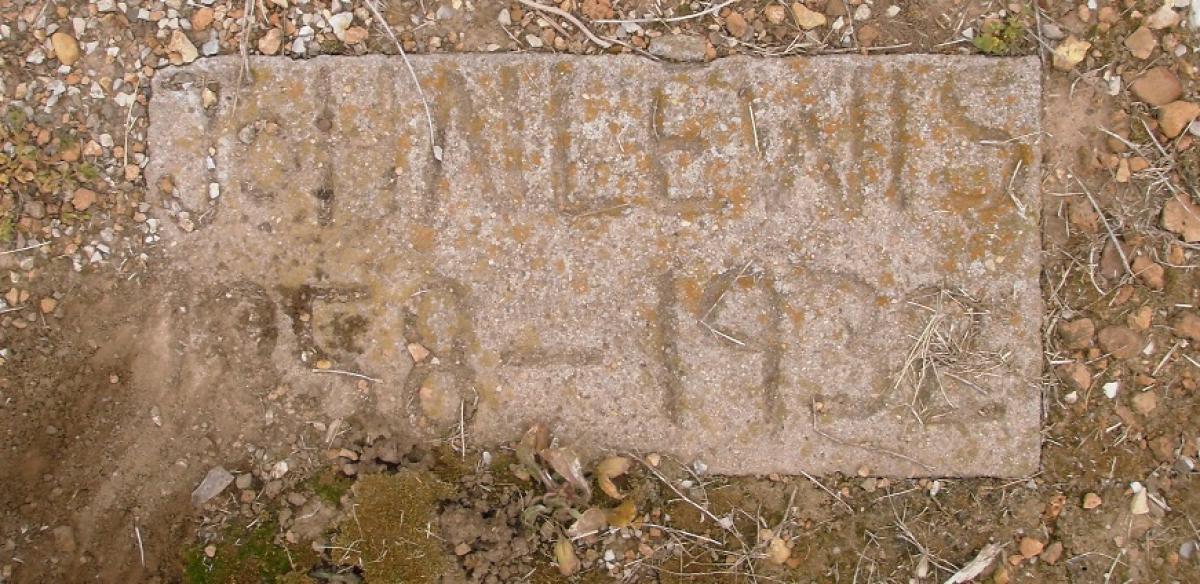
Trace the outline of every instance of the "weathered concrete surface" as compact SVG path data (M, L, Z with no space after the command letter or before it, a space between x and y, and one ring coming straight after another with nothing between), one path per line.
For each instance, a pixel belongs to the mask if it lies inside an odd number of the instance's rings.
M366 409L432 436L455 433L461 414L472 445L511 440L532 422L547 422L563 440L594 454L607 449L655 451L703 461L720 473L857 471L895 475L1024 475L1038 467L1040 414L1039 74L1037 60L936 56L721 61L708 65L659 65L639 58L472 55L413 58L431 105L443 162L431 156L424 113L400 60L393 58L254 59L238 93L238 58L213 59L159 72L150 109L151 180L161 197L160 230L179 272L210 279L226 296L245 296L247 329L277 369L359 400L343 413ZM316 365L365 374L378 382L308 372ZM433 353L416 364L406 347L412 342Z

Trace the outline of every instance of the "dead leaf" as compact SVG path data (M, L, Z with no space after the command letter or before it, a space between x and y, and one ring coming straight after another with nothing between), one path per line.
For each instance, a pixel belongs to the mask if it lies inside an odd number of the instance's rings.
M796 2L792 4L792 12L798 26L807 31L825 25L827 21L826 16L822 13L810 9L802 3Z
M1069 70L1073 68L1082 61L1091 47L1091 43L1079 39L1072 35L1060 43L1053 51L1053 66L1058 69L1063 70Z
M585 477L579 457L568 447L560 448L547 448L541 451L541 457L562 477L579 492L583 494L585 500L590 498L591 492L589 483Z
M539 452L550 446L550 436L548 428L541 424L533 424L523 436L520 442L520 446L526 446L535 452Z
M1130 511L1132 515L1144 515L1149 513L1148 494L1144 487L1133 494L1134 496L1130 504Z
M782 565L790 558L791 550L783 539L774 536L769 543L767 553L768 560L777 565Z
M548 472L537 462L536 454L549 445L549 431L543 426L537 423L528 430L517 445L516 454L518 460L531 476L536 476L549 489L555 489L557 485Z
M584 511L581 515L568 530L567 533L570 537L575 538L585 534L597 532L608 526L608 517L604 510L596 507L592 507Z
M554 546L554 555L560 571L565 576L569 576L575 574L580 568L580 561L569 538L561 537Z
M604 459L597 467L595 473L597 477L597 481L602 491L610 497L617 500L623 499L624 495L612 481L612 478L618 477L623 475L629 470L631 463L629 459L624 457L615 456Z
M996 557L1003 549L1002 545L995 543L989 543L980 550L974 559L969 562L947 579L944 584L963 584L971 581L985 570L992 564Z
M607 516L609 526L619 529L627 527L633 522L637 515L636 505L630 500L626 500L617 507L608 511Z

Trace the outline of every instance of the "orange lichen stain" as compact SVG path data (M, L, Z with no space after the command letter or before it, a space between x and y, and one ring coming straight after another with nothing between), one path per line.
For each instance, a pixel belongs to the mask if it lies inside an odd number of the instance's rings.
M684 308L689 312L693 314L699 314L701 302L703 295L703 288L697 277L689 276L676 279L676 288L679 294L679 298Z
M479 409L490 408L498 409L507 398L507 396L500 393L499 389L501 386L500 381L496 375L490 371L485 371L476 373L474 388L479 396Z
M548 262L544 256L539 255L532 258L529 263L530 270L539 271L544 270L547 266Z
M790 303L784 303L783 308L785 313L792 322L795 328L799 329L804 324L806 316L805 311L801 308L794 306Z
M981 260L987 255L990 250L989 239L987 234L975 234L970 237L966 252L970 260Z
M519 243L524 243L529 239L532 230L530 226L526 224L514 224L511 229L513 239Z
M592 122L599 118L601 112L607 109L608 105L604 100L593 98L586 98L582 100L583 110L583 122Z
M305 84L300 80L294 80L286 86L283 93L289 98L295 100L301 98L305 92Z
M742 217L747 209L749 201L749 193L748 186L744 183L740 182L736 182L722 189L722 194L726 200L730 202L730 214L732 218L738 218Z
M899 197L899 190L896 181L899 177L893 177L893 181L889 182L886 190L884 194L886 199L890 201L896 201Z
M875 299L875 305L879 307L884 307L891 304L891 298L887 296L881 295L877 295Z
M814 93L808 92L806 90L802 90L798 99L799 103L802 105L810 107L818 104L820 100L820 96ZM807 87L807 82L804 86Z
M650 323L656 322L658 318L658 312L656 307L651 304L640 304L636 309L635 313L636 313L639 319L645 322Z
M885 72L883 66L878 63L872 63L868 72L868 78L871 82L872 85L877 87L885 81Z
M512 345L517 351L532 352L541 348L542 344L540 335L535 327L528 325L523 325L517 333Z
M411 150L413 145L411 136L403 134L396 139L395 154L393 161L394 168L394 172L398 173L408 170L408 164L407 155Z
M986 185L990 182L987 170L981 166L974 166L969 170L955 171L950 169L943 171L944 182L950 189L949 193L940 201L940 208L957 216L967 215L973 211L978 212L979 208L985 203L988 197L988 189Z
M172 142L174 149L186 151L195 148L199 148L201 144L200 134L194 134L175 138Z
M693 206L689 205L680 209L678 213L681 219L694 223L702 216L701 212Z
M665 253L670 251L672 247L670 238L663 235L659 235L654 238L654 246L657 251Z
M441 65L428 77L422 81L426 87L425 91L431 91L439 93L444 92L448 89L448 69L446 65Z
M577 272L570 277L570 285L572 290L581 295L588 293L590 290L588 274L581 272Z
M264 87L272 85L275 77L270 69L256 67L252 67L250 71L250 76L253 82L256 87Z
M637 173L643 176L649 176L653 169L652 165L653 161L646 152L643 151L634 153L634 166L637 170Z
M499 366L501 360L499 353L492 351L484 351L479 356L478 363L485 368L494 368Z
M408 234L409 242L417 252L427 253L433 251L436 245L437 233L433 227L422 225L414 225L410 230Z
M879 282L880 286L885 287L891 287L895 286L896 282L894 275L890 271L886 271L879 277Z
M553 268L557 273L562 274L566 273L566 265L564 260L560 256L559 258L555 258L552 264Z
M851 172L852 173L847 173L844 179L846 192L851 193L861 192L862 186L860 174ZM866 174L865 170L862 174Z
M1029 144L1023 143L1016 144L1017 154L1024 167L1027 167L1034 162L1034 153L1032 148Z
M522 147L514 141L509 141L502 146L502 156L503 154L505 164L510 168L519 168L522 157Z
M756 283L754 275L741 275L735 279L735 284L742 290L750 290L754 288Z
M466 125L469 135L476 136L481 136L485 129L485 122L481 115L473 115L468 121Z
M861 173L866 180L867 183L878 183L880 180L880 174L877 165L870 163L867 161L863 161L863 167ZM847 183L849 183L849 177L847 177ZM857 190L857 184L853 187ZM857 182L857 176L854 180Z

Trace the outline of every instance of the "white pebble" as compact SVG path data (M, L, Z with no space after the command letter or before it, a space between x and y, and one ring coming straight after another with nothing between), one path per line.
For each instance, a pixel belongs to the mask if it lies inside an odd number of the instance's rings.
M1103 384L1103 392L1106 397L1110 399L1115 399L1119 389L1119 382L1114 381Z

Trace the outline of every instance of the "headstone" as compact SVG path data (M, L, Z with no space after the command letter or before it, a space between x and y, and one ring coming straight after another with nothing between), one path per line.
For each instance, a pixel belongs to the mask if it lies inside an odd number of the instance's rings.
M1040 74L1038 60L932 55L721 60L710 64L664 65L641 58L508 55L413 56L429 113L398 57L250 58L213 58L158 73L150 106L150 168L159 233L172 265L243 303L235 314L273 369L330 388L356 388L373 412L428 437L453 435L478 447L514 439L536 422L589 455L628 450L674 455L726 474L866 471L875 475L1027 475L1038 467L1040 410L1039 172Z

